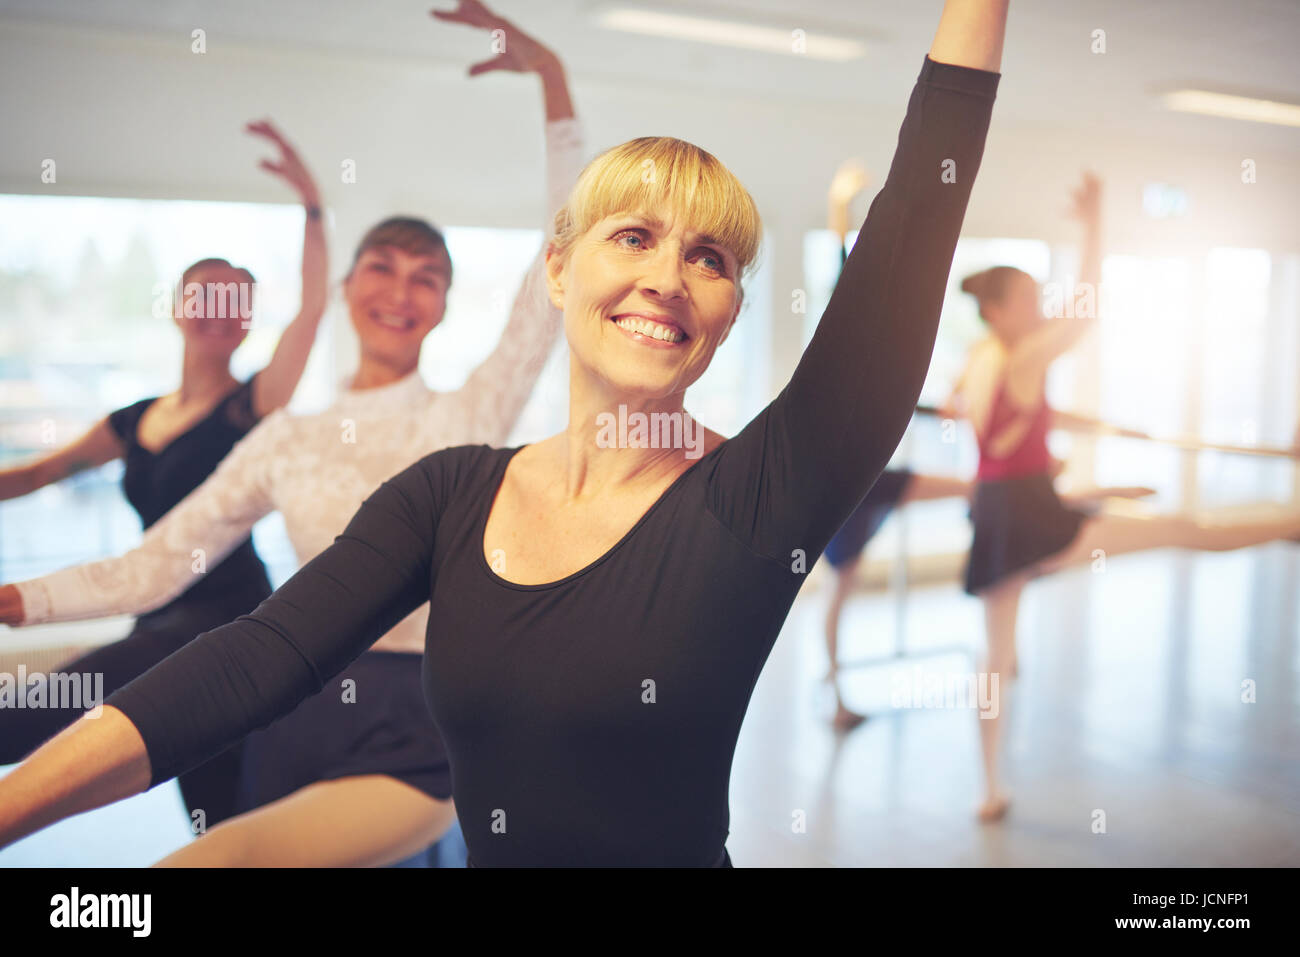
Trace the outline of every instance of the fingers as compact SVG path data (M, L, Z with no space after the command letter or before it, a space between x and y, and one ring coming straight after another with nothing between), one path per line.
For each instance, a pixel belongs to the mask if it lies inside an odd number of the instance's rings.
M288 145L280 133L269 120L261 120L247 123L245 127L246 132L267 138L288 150Z
M430 10L431 14L434 18L447 22L459 23L471 26L481 27L496 26L503 22L481 3L476 0L461 0L459 5L455 11Z
M491 59L474 64L469 67L468 74L471 77L498 70L507 70L512 69L509 65L506 55L504 54Z

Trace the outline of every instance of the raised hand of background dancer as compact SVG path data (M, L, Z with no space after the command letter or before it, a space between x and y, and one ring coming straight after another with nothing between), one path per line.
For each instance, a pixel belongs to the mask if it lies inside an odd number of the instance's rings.
M1093 172L1084 172L1081 184L1072 191L1071 198L1070 216L1088 225L1095 224L1100 218L1101 190L1101 181Z
M246 123L245 132L267 139L279 149L280 153L279 159L275 161L264 159L259 163L259 167L286 181L296 192L305 206L311 209L319 207L319 191L315 182L309 171L296 152L272 123L268 119Z
M1071 192L1070 216L1082 223L1084 230L1079 271L1079 284L1090 284L1099 300L1101 275L1101 180L1089 170L1083 174L1081 184Z
M288 404L301 378L328 301L328 251L321 211L319 190L311 174L294 149L268 119L247 123L245 132L268 139L280 152L278 160L263 159L258 166L288 183L297 193L305 209L301 280L301 303L299 312L281 334L271 360L254 381L253 398L259 417Z
M834 175L828 194L828 227L837 234L842 243L848 232L849 207L853 199L864 191L869 181L869 175L864 165L858 160L850 159L841 164Z
M474 64L469 69L470 77L497 70L520 72L538 72L559 62L557 56L546 47L510 22L496 15L479 0L460 0L456 10L447 12L435 10L431 11L434 17L445 22L458 23L491 31L501 31L501 35L493 37L493 49L498 55L488 60Z
M463 24L492 32L491 49L496 55L490 59L473 64L467 72L471 77L495 71L535 73L542 79L547 122L570 118L575 115L561 61L551 50L509 21L496 15L479 0L460 0L454 11L430 10L433 17L444 22Z

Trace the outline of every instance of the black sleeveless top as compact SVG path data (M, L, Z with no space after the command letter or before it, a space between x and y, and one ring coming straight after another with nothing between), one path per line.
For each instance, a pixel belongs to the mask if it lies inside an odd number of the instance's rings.
M155 453L138 443L138 422L157 397L147 398L109 414L108 423L125 447L123 492L147 529L208 478L237 441L244 437L259 420L252 401L253 376L220 401L207 416ZM197 603L210 603L228 599L234 609L230 618L246 613L272 592L264 565L255 551L250 537L245 539L236 549L169 604L140 617L145 619Z

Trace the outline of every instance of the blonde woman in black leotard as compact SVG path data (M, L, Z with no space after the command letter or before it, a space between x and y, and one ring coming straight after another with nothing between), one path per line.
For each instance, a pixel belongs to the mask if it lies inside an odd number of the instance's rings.
M742 274L754 261L761 226L749 193L713 156L683 141L654 136L621 144L590 163L558 218L548 261L550 297L562 309L570 353L570 425L556 437L517 449L461 446L432 454L376 489L341 536L250 615L207 634L113 697L101 717L62 734L0 782L0 843L10 842L60 817L136 793L293 708L419 604L430 601L423 684L450 756L454 798L473 864L726 865L730 763L751 692L811 563L884 468L909 422L930 361L948 270L982 152L999 76L1006 0L948 0L903 121L895 159L815 334L786 389L733 439L702 428L683 411L684 391L703 374L740 312ZM609 418L640 413L704 440L663 444L610 433Z

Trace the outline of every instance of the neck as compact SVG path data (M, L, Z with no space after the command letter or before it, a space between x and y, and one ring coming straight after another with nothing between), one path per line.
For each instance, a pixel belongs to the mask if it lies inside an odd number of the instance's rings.
M554 451L564 458L567 497L576 499L629 487L656 485L688 468L713 446L715 437L683 409L684 391L661 397L628 396L587 375L571 357L569 422Z
M383 359L369 356L363 354L357 371L354 375L349 387L354 390L361 390L381 387L400 380L416 370L418 363L406 365L399 365Z
M187 343L183 354L182 375L179 393L181 403L200 399L227 391L236 381L229 371L229 357L217 357L194 352Z

